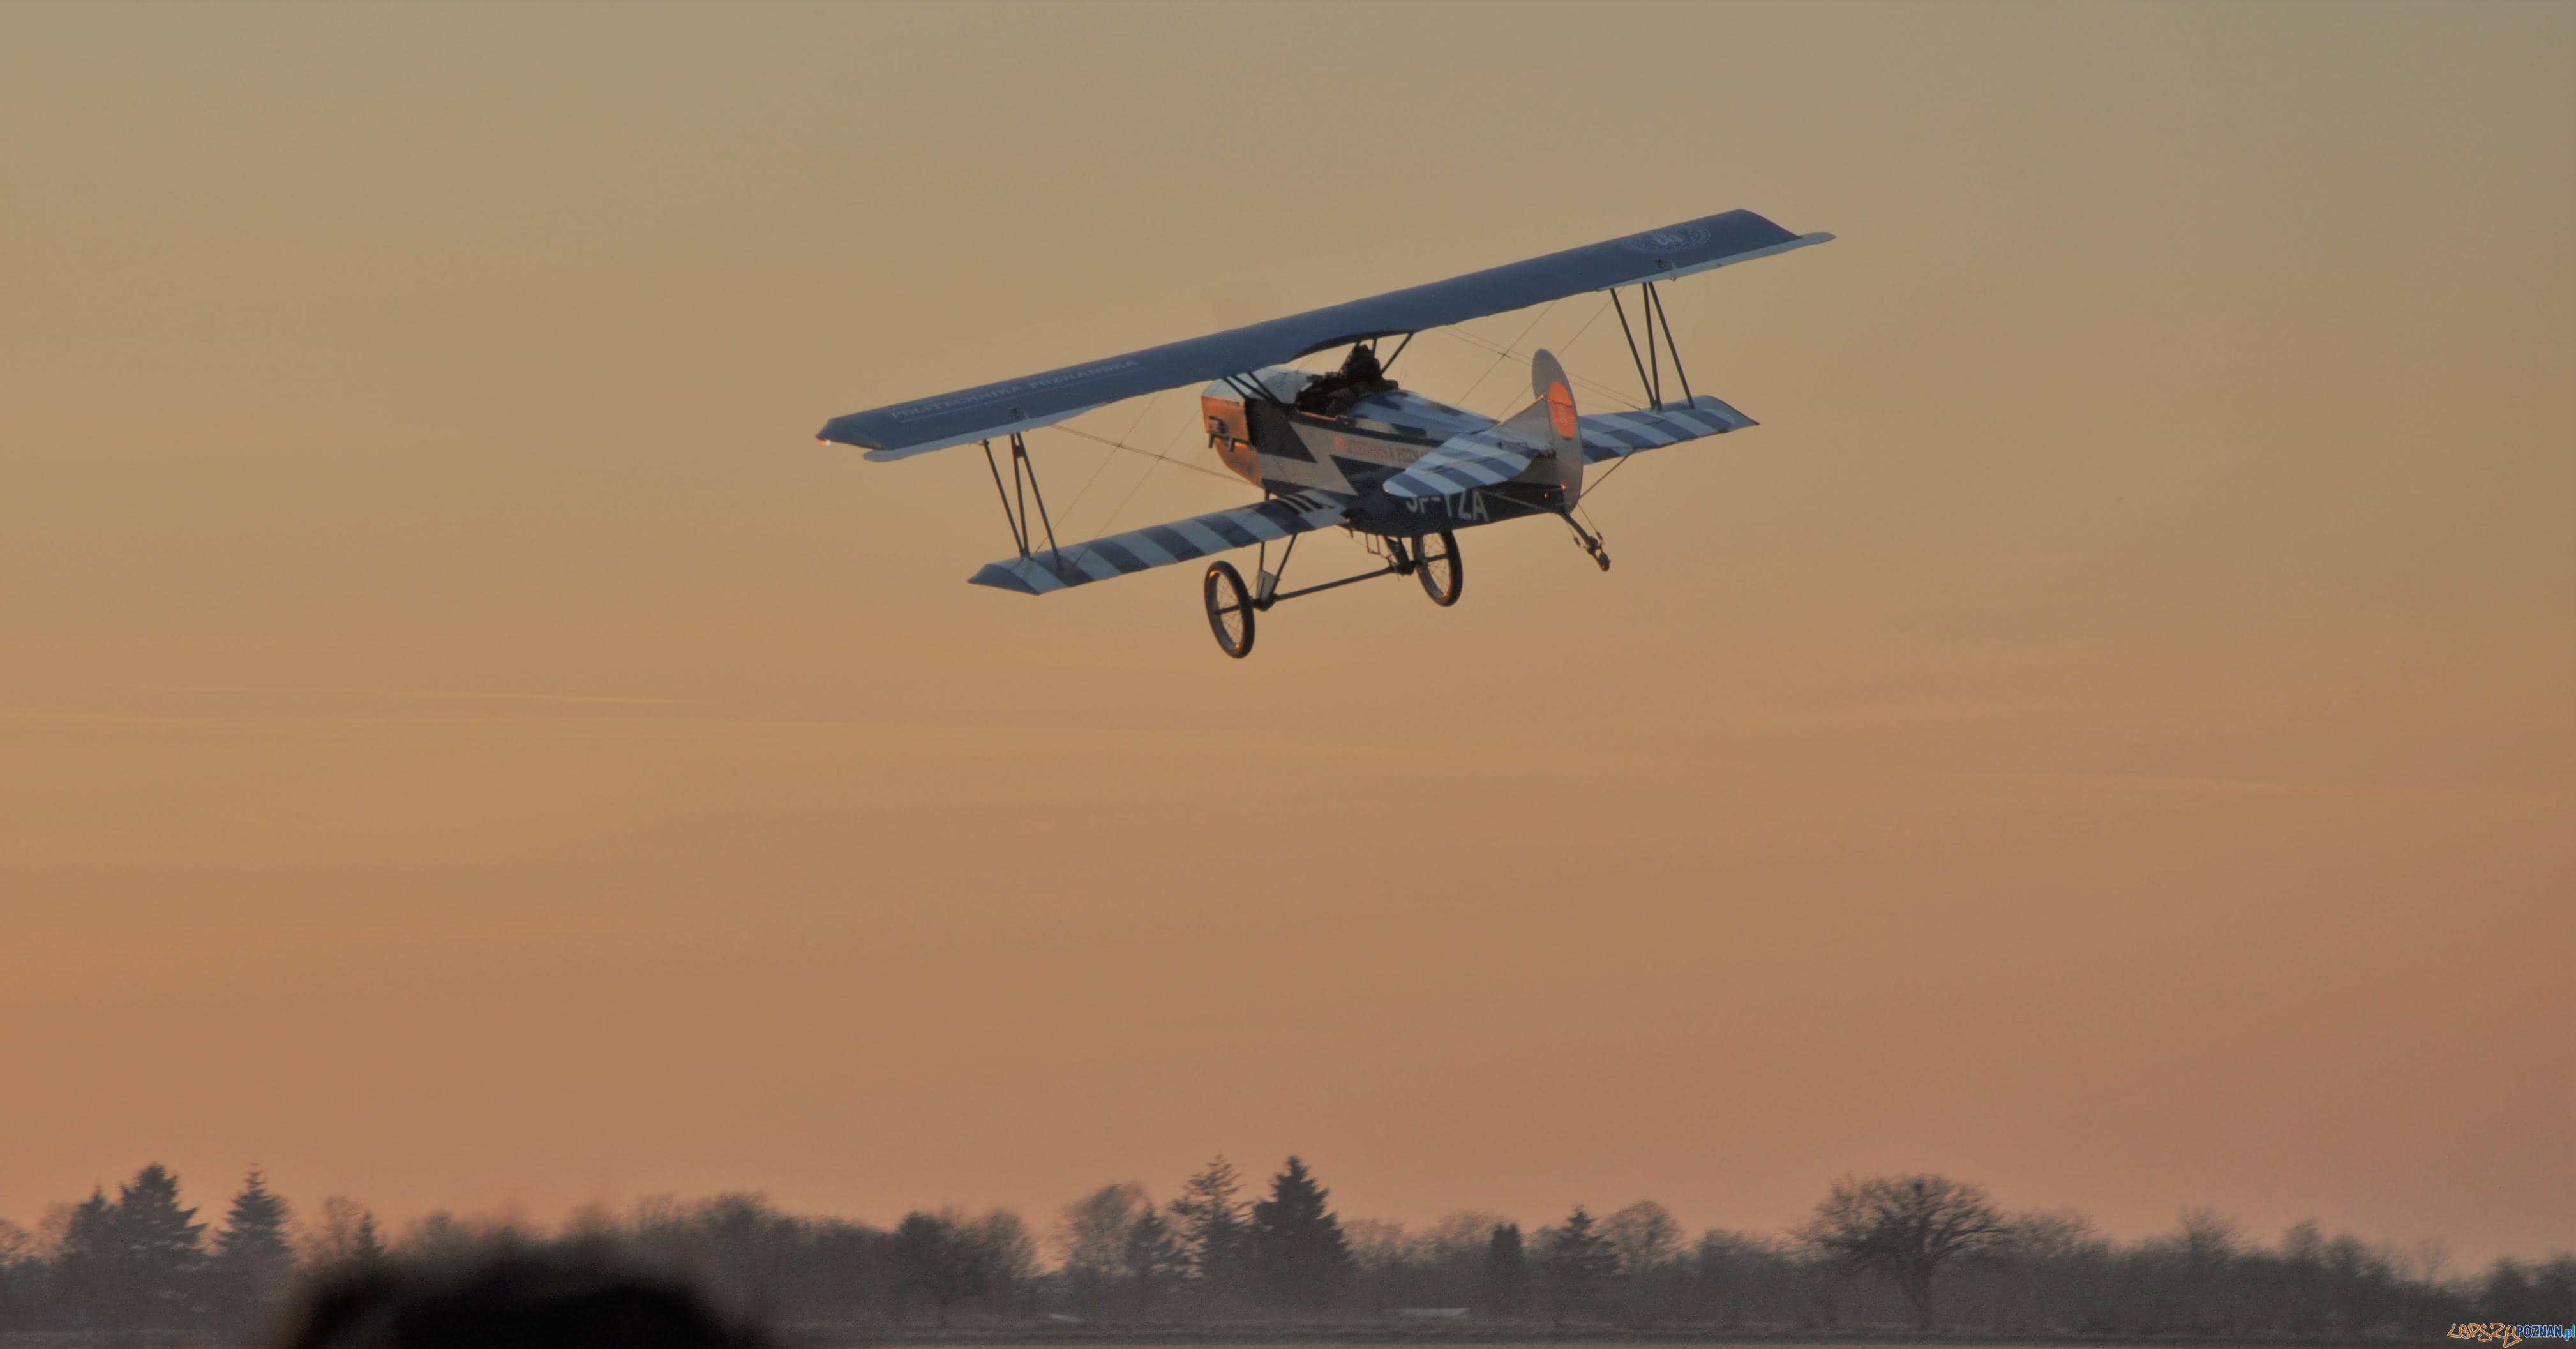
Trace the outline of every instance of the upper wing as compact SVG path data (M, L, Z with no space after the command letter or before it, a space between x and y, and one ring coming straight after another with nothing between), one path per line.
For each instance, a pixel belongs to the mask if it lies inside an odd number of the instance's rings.
M1333 493L1307 491L1277 497L1255 504L1127 532L988 565L970 578L971 583L1040 594L1342 523L1350 499Z
M1644 450L1757 425L1754 420L1717 398L1701 394L1688 405L1651 410L1587 414L1579 419L1585 461L1595 463Z
M1682 275L1829 240L1831 234L1796 235L1754 212L1738 210L1387 294L1058 370L835 418L820 431L820 439L862 447L871 459L890 459L1046 425L1114 401L1281 364L1317 351L1374 337L1439 327L1585 292Z

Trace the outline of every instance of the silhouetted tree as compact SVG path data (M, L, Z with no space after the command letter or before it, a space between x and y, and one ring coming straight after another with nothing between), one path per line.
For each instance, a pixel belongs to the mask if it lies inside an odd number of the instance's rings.
M78 1328L109 1325L112 1321L116 1255L115 1206L96 1185L91 1196L71 1210L55 1243L51 1291L67 1322Z
M349 1266L382 1259L385 1252L371 1211L357 1199L336 1195L321 1200L313 1220L303 1231L301 1258L316 1274L329 1275ZM453 1216L440 1211L414 1223L414 1256L435 1260L457 1257L491 1244L493 1233L459 1223Z
M1623 1301L1630 1315L1659 1319L1676 1312L1685 1296L1686 1272L1683 1267L1683 1228L1661 1204L1642 1199L1617 1211L1601 1221L1600 1230L1615 1255L1619 1274L1625 1285Z
M2576 1254L2561 1254L2545 1261L2529 1262L2499 1257L2478 1283L2478 1302L2485 1320L2522 1324L2547 1322L2564 1323L2570 1319L2570 1308L2576 1308Z
M1519 1318L1527 1315L1530 1295L1530 1278L1522 1234L1517 1224L1503 1223L1494 1226L1485 1258L1481 1312L1488 1317Z
M1557 1318L1590 1313L1618 1272L1618 1255L1586 1209L1578 1204L1563 1225L1552 1230L1546 1235L1544 1261L1552 1310Z
M961 1240L957 1222L950 1216L916 1211L905 1216L894 1235L899 1284L908 1301L916 1297L931 1304L937 1326L946 1327L951 1308L981 1291L981 1270L972 1246Z
M294 1251L287 1234L289 1207L267 1187L262 1172L254 1165L230 1205L224 1227L216 1235L212 1265L219 1302L227 1316L238 1324L250 1321L285 1293L294 1271Z
M204 1267L203 1225L192 1221L196 1210L180 1206L177 1178L156 1162L143 1168L121 1190L113 1206L94 1194L102 1209L89 1211L95 1230L83 1236L91 1257L98 1306L110 1324L131 1327L174 1327L191 1321L199 1310L198 1285Z
M1844 1269L1874 1269L1894 1282L1915 1311L1919 1329L1929 1331L1934 1325L1933 1279L1943 1264L2000 1252L2010 1237L2010 1227L1978 1188L1931 1174L1857 1181L1847 1177L1836 1183L1798 1235L1822 1260Z
M413 1261L436 1264L460 1261L483 1255L502 1244L503 1234L485 1225L459 1218L452 1213L441 1209L410 1221L400 1243L403 1256ZM304 1253L306 1264L322 1274L356 1257L358 1233L372 1215L354 1200L336 1197L322 1201L323 1224L308 1232Z
M1666 1208L1652 1201L1641 1201L1615 1212L1600 1223L1601 1234L1615 1253L1620 1271L1632 1277L1647 1275L1681 1259L1683 1230Z
M1799 1304L1805 1284L1791 1256L1777 1242L1747 1233L1713 1229L1703 1233L1695 1249L1691 1270L1705 1317L1731 1325L1751 1319L1795 1319L1803 1310Z
M1328 1308L1352 1272L1352 1258L1338 1221L1325 1205L1329 1192L1315 1183L1299 1158L1291 1155L1284 1170L1274 1177L1271 1196L1253 1204L1249 1234L1250 1254L1262 1288L1280 1306L1312 1312Z
M1187 1265L1187 1288L1193 1296L1205 1301L1222 1301L1239 1293L1248 1247L1247 1203L1239 1197L1241 1184L1237 1171L1220 1155L1185 1184L1180 1195L1168 1204L1175 1235Z
M1164 1216L1150 1205L1137 1216L1129 1229L1122 1254L1121 1266L1131 1304L1138 1316L1149 1316L1161 1309L1176 1290L1187 1267L1181 1246Z
M37 1235L12 1222L0 1218L0 1331L30 1330L40 1328L45 1307L45 1265L38 1253Z
M1141 1185L1130 1183L1111 1184L1062 1207L1053 1239L1059 1253L1064 1281L1078 1309L1086 1316L1098 1316L1114 1290L1126 1277L1128 1245L1135 1224L1152 1207Z
M995 1208L976 1220L956 1220L958 1238L974 1267L975 1297L995 1306L1006 1307L1018 1299L1036 1272L1036 1245L1017 1213Z
M376 1221L371 1211L361 1210L349 1244L350 1262L363 1266L381 1261L386 1254L380 1238Z

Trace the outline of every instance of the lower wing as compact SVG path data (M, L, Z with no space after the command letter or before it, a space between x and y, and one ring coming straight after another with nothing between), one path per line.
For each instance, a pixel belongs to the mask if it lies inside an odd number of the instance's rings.
M1260 503L1143 528L987 565L970 578L971 583L1033 594L1041 594L1343 523L1350 498L1327 492L1305 491L1275 497Z

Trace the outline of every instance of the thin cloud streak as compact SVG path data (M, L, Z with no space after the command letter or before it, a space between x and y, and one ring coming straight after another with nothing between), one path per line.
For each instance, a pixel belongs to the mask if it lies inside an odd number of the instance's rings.
M560 703L669 706L687 706L687 700L623 695L561 694L468 690L438 690L279 686L121 685L119 691L229 694L238 695L310 695L489 701L519 701Z

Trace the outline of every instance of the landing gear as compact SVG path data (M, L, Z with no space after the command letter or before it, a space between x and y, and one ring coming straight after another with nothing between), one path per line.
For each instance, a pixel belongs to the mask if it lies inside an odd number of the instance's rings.
M1208 620L1217 643L1228 657L1241 659L1251 652L1255 636L1255 604L1238 571L1227 562L1219 561L1211 565L1205 575L1203 591Z
M1224 654L1239 659L1247 656L1253 647L1256 615L1282 601L1334 589L1386 575L1415 575L1434 603L1446 607L1458 601L1463 579L1457 546L1450 531L1407 539L1397 536L1370 536L1372 540L1382 539L1387 549L1380 553L1373 541L1371 551L1386 560L1380 568L1284 592L1277 587L1296 539L1282 553L1277 573L1268 568L1265 542L1257 591L1247 586L1239 571L1225 561L1210 564L1203 579L1203 601L1212 633Z
M1463 588L1463 570L1453 533L1443 530L1436 535L1427 535L1413 540L1412 568L1424 591L1437 606L1446 607L1456 604Z

